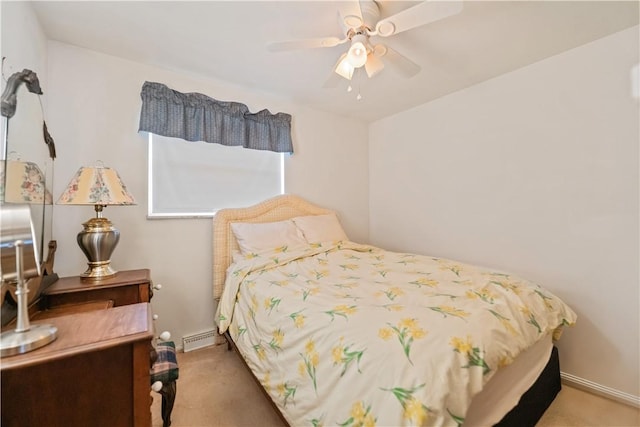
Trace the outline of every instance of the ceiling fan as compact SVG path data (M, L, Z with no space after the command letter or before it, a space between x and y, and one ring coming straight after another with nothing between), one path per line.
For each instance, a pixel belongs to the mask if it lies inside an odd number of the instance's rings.
M342 38L336 36L294 40L270 43L267 48L273 52L312 48L330 48L349 42L350 46L346 52L342 53L334 67L335 74L326 81L325 87L335 86L339 80L336 75L351 81L355 71L363 67L369 79L379 73L385 67L383 59L398 70L404 76L409 78L420 72L420 66L388 46L381 43L374 44L370 38L377 37L386 38L414 28L452 16L462 11L462 0L449 0L445 1L427 0L386 18L380 19L380 8L375 0L357 0L350 3L348 11L338 11L339 21L344 33Z

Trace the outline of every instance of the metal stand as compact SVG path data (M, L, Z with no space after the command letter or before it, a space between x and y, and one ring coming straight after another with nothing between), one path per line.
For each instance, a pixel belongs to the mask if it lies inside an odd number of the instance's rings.
M28 300L27 295L29 291L26 286L24 278L23 251L24 242L21 240L16 240L14 244L16 253L17 288L16 292L18 308L17 325L15 330L5 332L0 335L0 348L2 357L25 353L41 347L55 340L57 336L57 327L50 325L30 325L27 302Z

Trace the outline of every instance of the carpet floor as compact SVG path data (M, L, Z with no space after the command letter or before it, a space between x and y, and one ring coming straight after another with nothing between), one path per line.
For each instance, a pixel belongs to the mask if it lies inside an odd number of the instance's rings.
M217 345L185 353L178 353L180 377L177 383L177 395L172 416L172 427L282 427L283 423L242 363L238 355L233 351L227 351L226 345ZM536 427L607 427L640 426L640 409L632 407L564 385L563 388ZM160 395L152 392L154 400L152 407L153 427L162 426Z

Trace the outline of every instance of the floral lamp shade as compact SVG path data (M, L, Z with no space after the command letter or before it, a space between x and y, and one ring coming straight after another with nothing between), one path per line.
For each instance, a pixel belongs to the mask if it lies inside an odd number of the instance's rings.
M52 204L52 196L46 187L44 175L36 163L18 160L7 160L0 163L0 202L35 204Z
M128 191L121 179L118 173L113 169L99 164L94 167L80 167L57 202L57 204L82 205L100 205L104 206L113 205L135 205L136 203L133 197Z

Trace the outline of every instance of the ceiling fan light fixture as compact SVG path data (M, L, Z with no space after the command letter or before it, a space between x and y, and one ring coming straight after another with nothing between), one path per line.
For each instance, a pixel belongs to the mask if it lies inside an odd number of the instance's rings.
M384 66L383 62L379 57L375 55L375 50L368 57L367 61L365 65L365 69L368 77L371 78L378 74L379 72L383 70Z
M382 57L387 54L388 50L385 45L379 44L375 46L373 50L373 55L380 57Z
M351 65L348 59L348 55L344 54L340 61L339 60L335 70L335 72L342 77L348 80L352 79L355 68Z
M366 46L367 42L367 36L362 34L358 34L352 37L352 43L347 54L347 59L354 68L358 68L364 66L367 60L368 50Z

